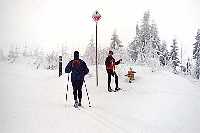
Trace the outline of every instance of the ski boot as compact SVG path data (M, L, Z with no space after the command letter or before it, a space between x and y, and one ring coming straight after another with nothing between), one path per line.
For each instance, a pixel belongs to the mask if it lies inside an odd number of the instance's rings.
M76 99L75 102L74 107L77 108L78 108L78 101Z
M116 86L115 91L117 91L121 90L121 88L117 87Z
M79 99L79 101L78 106L82 106L81 103L81 99Z
M109 88L108 86L108 91L111 92L113 91L110 86Z

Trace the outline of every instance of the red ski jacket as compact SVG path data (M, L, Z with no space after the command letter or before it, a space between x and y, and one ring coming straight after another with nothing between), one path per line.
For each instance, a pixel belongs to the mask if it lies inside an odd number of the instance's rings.
M118 65L120 62L120 60L116 62L115 63L115 59L111 56L108 56L106 59L105 63L107 71L109 72L113 72L115 69L115 65Z

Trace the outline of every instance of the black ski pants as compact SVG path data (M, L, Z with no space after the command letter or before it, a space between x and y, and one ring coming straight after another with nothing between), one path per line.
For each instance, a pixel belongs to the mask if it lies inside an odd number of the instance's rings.
M113 71L107 70L108 78L108 88L112 87L110 86L111 80L111 76L115 77L115 80L116 88L118 88L118 78L117 74Z
M77 98L77 93L78 95L79 102L81 102L82 96L82 89L83 81L81 80L76 80L78 81L74 81L72 82L73 90L74 99L76 102Z

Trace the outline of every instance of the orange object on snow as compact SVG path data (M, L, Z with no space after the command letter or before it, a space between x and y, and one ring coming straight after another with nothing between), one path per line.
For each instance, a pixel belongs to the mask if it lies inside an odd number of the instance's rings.
M135 80L134 75L134 73L137 73L131 69L133 68L130 68L127 75L124 75L128 77L129 82L132 82L130 81Z

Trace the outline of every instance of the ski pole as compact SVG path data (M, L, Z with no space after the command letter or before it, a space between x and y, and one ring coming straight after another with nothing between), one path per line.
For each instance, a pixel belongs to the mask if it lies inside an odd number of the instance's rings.
M87 88L85 81L86 80L82 81L85 83L85 87L87 96L88 97L89 107L91 107L90 101L88 93Z
M69 72L68 75L68 77L67 81L68 79L67 83L67 87L66 98L66 102L67 100L67 94L68 90L69 78Z
M68 74L68 79L67 86L67 90L68 92L68 88L69 78L69 72Z

